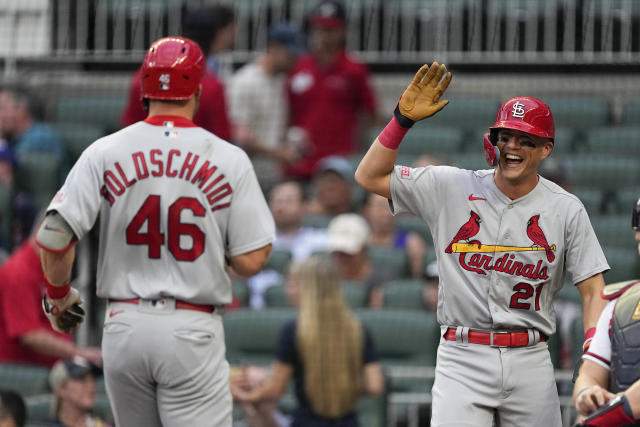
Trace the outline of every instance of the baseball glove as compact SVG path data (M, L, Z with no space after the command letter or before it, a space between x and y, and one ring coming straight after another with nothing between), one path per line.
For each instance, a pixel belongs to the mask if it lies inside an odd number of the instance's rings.
M42 303L44 311L54 330L66 334L70 333L82 323L85 317L85 312L80 305L83 302L78 291L72 287L69 292L65 297L58 299L51 299L44 295Z
M448 100L440 100L440 98L447 88L451 80L451 73L447 72L446 66L433 62L432 66L423 65L418 71L412 81L404 92L398 104L397 112L410 121L415 122L435 114L447 105ZM403 123L399 123L405 127Z

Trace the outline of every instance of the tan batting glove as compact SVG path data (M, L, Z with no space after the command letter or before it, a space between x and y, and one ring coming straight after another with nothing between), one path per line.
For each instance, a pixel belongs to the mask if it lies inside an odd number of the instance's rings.
M45 294L43 297L43 309L54 330L62 333L69 334L83 322L85 316L85 312L80 306L83 302L79 293L75 288L70 288L70 290L64 297L57 299L51 299Z
M415 75L413 80L404 92L399 102L398 107L400 113L407 118L413 121L418 121L431 116L435 114L447 105L448 100L439 100L449 85L452 77L451 73L446 71L446 66L433 62L430 66L426 64L421 67Z

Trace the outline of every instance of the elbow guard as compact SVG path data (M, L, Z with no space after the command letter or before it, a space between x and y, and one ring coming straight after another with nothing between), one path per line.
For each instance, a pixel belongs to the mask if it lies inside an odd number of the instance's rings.
M36 244L43 249L47 251L56 253L63 252L75 243L77 239L70 227L58 212L54 211L46 215L36 235Z

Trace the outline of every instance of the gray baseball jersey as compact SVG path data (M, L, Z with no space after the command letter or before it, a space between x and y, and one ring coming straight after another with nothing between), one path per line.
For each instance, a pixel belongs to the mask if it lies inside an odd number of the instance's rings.
M116 299L172 297L198 304L226 304L231 302L231 285L225 269L225 255L234 256L264 247L274 239L275 225L248 158L243 151L186 120L173 117L169 121L156 116L98 140L85 150L69 174L64 184L47 209L59 211L79 239L91 228L99 214L101 222L99 247L97 292L100 297Z
M391 178L392 210L395 214L406 211L422 218L430 226L438 262L440 277L437 315L440 325L461 326L482 329L514 329L535 328L547 335L555 333L555 316L551 302L554 295L562 287L566 270L573 283L577 283L609 268L582 203L559 186L541 177L538 184L530 193L513 201L499 190L494 181L493 170L471 171L445 166L434 166L413 169L405 166L396 166Z

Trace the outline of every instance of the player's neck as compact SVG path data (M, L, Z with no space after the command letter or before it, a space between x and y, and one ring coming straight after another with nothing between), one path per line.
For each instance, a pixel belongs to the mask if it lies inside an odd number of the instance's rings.
M181 105L167 102L157 102L151 101L149 105L149 112L148 117L159 116L176 116L185 118L192 121L197 107L197 103L195 97L192 97L185 105Z
M539 180L537 173L520 180L512 180L505 177L496 169L494 176L494 182L500 191L512 200L514 200L524 196L530 192L536 187Z

